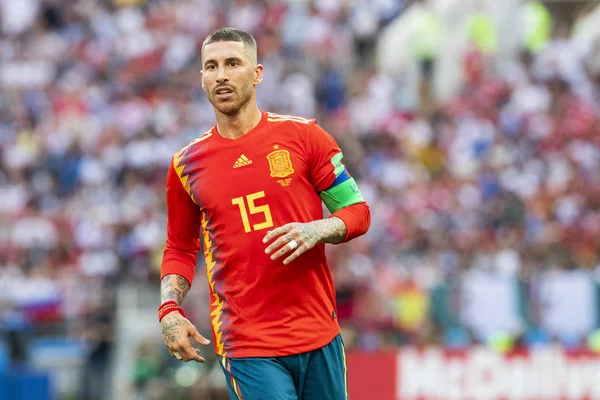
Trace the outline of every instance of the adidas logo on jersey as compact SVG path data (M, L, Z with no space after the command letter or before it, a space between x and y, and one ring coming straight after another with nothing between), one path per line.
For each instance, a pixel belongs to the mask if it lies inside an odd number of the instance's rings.
M248 165L252 164L252 161L247 158L243 153L234 164L233 167L234 168L239 168Z

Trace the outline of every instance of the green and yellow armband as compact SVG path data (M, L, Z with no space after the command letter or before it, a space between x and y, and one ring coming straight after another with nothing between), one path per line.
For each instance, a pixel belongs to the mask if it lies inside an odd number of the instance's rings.
M320 193L321 198L330 212L333 213L345 207L365 201L354 179L350 175L344 167L340 174L336 174L336 178L329 188Z

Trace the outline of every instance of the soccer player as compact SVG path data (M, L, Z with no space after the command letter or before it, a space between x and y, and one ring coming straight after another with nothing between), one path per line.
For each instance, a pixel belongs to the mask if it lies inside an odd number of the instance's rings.
M202 49L202 86L214 108L217 125L175 154L167 174L166 190L168 214L166 245L161 270L161 306L158 312L166 345L172 355L185 361L204 361L199 350L191 346L190 337L203 346L209 343L185 316L181 304L193 281L201 233L209 287L214 348L226 378L231 399L292 399L339 400L348 398L345 352L336 315L335 291L324 248L325 244L346 242L365 233L370 225L370 212L355 182L342 163L342 152L332 137L310 119L279 115L259 110L256 99L256 89L263 77L263 66L257 63L256 42L250 34L233 28L223 28L214 32L204 41ZM333 214L323 220L322 201Z

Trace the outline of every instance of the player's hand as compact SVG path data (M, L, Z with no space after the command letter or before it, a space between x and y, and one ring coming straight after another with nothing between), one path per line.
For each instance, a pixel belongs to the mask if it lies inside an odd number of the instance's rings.
M197 342L202 345L207 345L211 342L203 337L192 323L178 312L174 311L166 315L161 321L163 338L168 349L171 355L186 362L190 361L205 362L204 358L200 356L200 350L192 347L190 341L190 336Z
M266 254L272 254L270 259L275 260L291 252L293 252L282 262L286 265L297 259L300 255L313 248L320 240L319 230L313 221L308 223L290 223L269 231L263 239L263 243L267 243L276 238L274 242L265 249Z

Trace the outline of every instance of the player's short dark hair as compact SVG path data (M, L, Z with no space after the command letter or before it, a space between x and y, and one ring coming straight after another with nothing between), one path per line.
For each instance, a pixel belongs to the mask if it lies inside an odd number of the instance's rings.
M206 45L217 42L226 41L242 42L246 48L248 48L250 54L255 54L257 47L256 42L253 36L249 33L239 29L230 27L225 27L217 30L211 33L204 41L202 47L202 52Z

